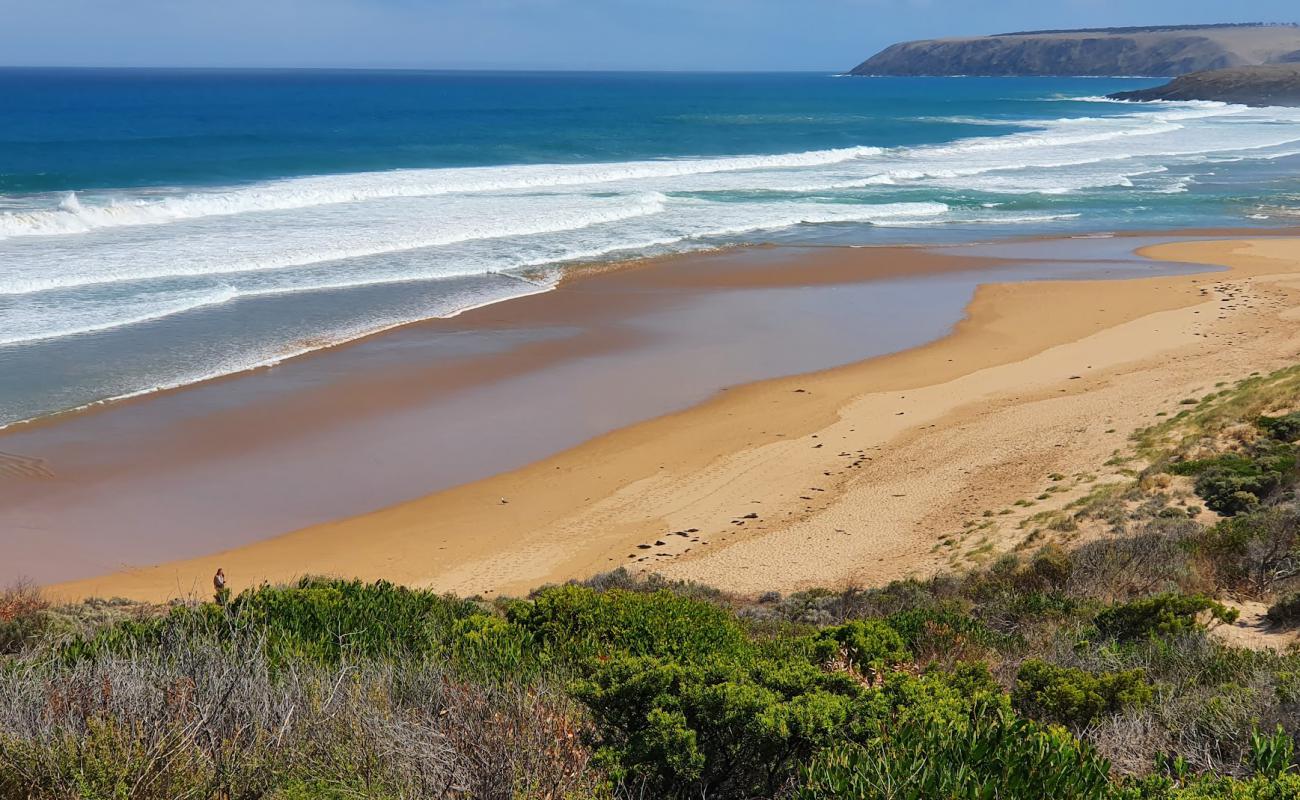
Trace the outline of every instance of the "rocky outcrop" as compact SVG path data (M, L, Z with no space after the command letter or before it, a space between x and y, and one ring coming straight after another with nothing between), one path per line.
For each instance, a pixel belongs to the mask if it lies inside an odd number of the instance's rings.
M1207 100L1258 106L1300 106L1300 63L1291 64L1239 67L1199 72L1177 78L1169 83L1149 89L1117 93L1109 96L1113 99L1139 101L1168 100Z
M943 39L908 42L893 45L854 68L850 74L903 76L948 75L997 76L1117 76L1121 75L1172 76L1197 71L1247 65L1300 61L1300 28L1290 25L1226 25L1204 26L1024 32L983 37Z

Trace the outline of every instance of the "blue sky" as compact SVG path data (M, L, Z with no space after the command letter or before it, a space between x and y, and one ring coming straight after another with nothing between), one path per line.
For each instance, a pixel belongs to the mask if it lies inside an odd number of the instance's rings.
M813 0L0 0L0 63L12 65L193 66L303 66L560 69L846 69L894 40L1058 27L1292 20L1300 16L1295 0Z

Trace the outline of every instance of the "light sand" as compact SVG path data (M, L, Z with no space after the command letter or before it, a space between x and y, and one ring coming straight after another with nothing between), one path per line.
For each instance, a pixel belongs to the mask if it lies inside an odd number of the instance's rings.
M205 592L208 577L220 564L235 588L312 573L380 578L464 594L520 593L545 582L580 577L622 565L698 580L736 591L791 590L815 585L870 584L988 558L1020 541L1019 519L1084 490L1082 481L1051 482L1048 475L1097 470L1131 431L1217 383L1294 363L1300 340L1300 239L1273 239L1161 245L1152 256L1233 268L1229 272L1121 281L983 285L952 335L921 348L837 369L735 388L698 407L619 430L524 468L384 510L307 529L221 554L50 587L59 596L118 595L154 600ZM991 511L998 524L947 548L936 544ZM1064 490L1041 502L1032 499L1052 485Z

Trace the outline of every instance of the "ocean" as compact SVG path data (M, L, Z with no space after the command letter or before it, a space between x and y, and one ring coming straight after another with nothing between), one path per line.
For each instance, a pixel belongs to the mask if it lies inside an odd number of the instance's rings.
M1292 224L1300 217L1300 109L1257 109L1209 103L1128 104L1104 101L1102 94L1158 83L1150 79L848 78L823 74L588 74L266 71L46 70L0 69L0 425L245 370L410 322L546 290L568 266L754 243L827 244L954 243L1017 235Z

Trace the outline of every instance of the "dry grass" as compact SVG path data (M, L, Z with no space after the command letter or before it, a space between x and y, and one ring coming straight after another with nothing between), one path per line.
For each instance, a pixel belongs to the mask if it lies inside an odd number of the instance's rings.
M34 646L0 670L0 796L33 798L124 797L142 800L254 797L492 798L496 800L548 800L589 795L598 784L582 739L586 718L567 696L544 682L469 682L439 663L372 660L328 666L269 657L265 641L254 634L237 634L233 642L189 630L185 635L117 653L109 650L65 664L54 647Z

